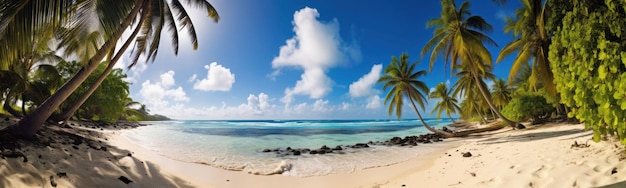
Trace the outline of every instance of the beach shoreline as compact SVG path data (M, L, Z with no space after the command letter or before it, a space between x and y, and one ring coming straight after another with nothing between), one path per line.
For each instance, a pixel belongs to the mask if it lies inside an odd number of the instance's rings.
M596 143L591 141L591 131L585 131L583 124L558 124L534 125L524 130L513 130L507 127L500 130L473 135L468 137L447 139L437 144L441 147L425 154L413 157L406 161L386 166L357 170L351 173L331 174L322 176L300 177L281 175L256 175L238 171L232 171L197 163L178 161L158 154L135 143L122 135L124 131L131 131L120 126L114 129L80 125L76 123L69 128L47 127L45 133L71 132L85 137L84 143L78 143L70 138L51 143L50 146L27 146L20 149L29 161L24 163L20 157L14 158L4 157L0 170L3 179L0 183L3 187L53 187L53 182L59 187L83 187L88 186L121 187L148 187L158 185L162 187L270 187L274 188L287 187L356 187L360 188L403 187L481 187L573 187L624 186L626 181L626 166L623 146L613 140ZM120 180L121 175L134 182L127 184ZM465 152L470 152L472 156L464 157ZM92 145L109 148L102 149Z
M434 143L437 148L422 155L413 157L409 160L383 166L357 170L351 173L336 173L319 176L298 177L278 174L272 175L258 175L236 170L228 170L194 162L186 162L177 160L162 156L135 143L128 138L123 136L121 131L111 135L110 144L119 147L127 149L134 152L133 156L160 164L163 170L167 171L189 181L189 183L197 187L270 187L274 188L289 187L300 187L304 188L325 187L371 187L371 185L384 185L388 180L412 171L413 169L426 167L430 161L449 149L456 146L458 139L446 139L444 142Z

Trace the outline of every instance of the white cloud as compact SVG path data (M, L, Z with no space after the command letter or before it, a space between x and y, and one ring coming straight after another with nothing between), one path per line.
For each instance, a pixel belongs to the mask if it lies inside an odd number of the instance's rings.
M366 106L367 109L377 109L381 107L383 102L382 103L382 99L378 96L371 96L370 98L369 96Z
M382 64L377 64L372 67L370 72L365 75L357 80L357 81L350 84L349 89L349 93L351 97L362 97L371 95L377 92L373 88L373 87L376 83L379 78L380 78L382 69Z
M277 69L269 76L272 80L280 73L279 69L283 67L296 67L304 69L304 73L294 87L285 89L285 95L281 101L287 105L293 101L293 95L307 95L311 98L316 99L320 99L331 91L333 82L325 73L328 69L337 65L350 59L357 60L360 53L357 45L353 44L349 46L342 44L342 40L339 34L339 23L335 18L331 22L325 23L317 20L320 15L316 9L307 7L295 12L293 21L295 36L287 40L285 45L281 46L279 55L273 59L272 64L273 68Z
M214 62L209 65L205 65L205 69L208 69L207 77L201 80L196 81L193 88L197 90L208 91L229 91L232 87L235 81L235 74L231 73L230 69L224 67Z
M197 79L197 74L193 74L188 80L188 82L195 82Z
M175 83L174 76L175 72L171 70L165 73L160 75L161 82L160 83L163 88L168 88L174 85Z
M313 109L312 110L316 112L326 112L331 110L328 105L329 103L329 101L327 100L317 99L313 105Z
M152 83L149 79L142 83L142 87L139 94L144 99L144 103L154 106L160 106L167 105L169 99L179 102L188 102L190 99L186 95L181 86L175 89L170 88L176 84L174 78L175 72L171 70L167 72L160 75L160 81Z
M351 105L349 103L343 102L342 101L341 108L343 110L348 110L349 109Z

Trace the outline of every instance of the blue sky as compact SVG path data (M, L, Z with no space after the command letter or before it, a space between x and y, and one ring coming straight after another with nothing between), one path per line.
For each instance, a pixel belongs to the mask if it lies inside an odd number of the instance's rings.
M154 113L161 114L177 119L389 119L387 108L382 100L386 94L381 85L374 83L393 56L398 56L403 52L408 52L411 61L422 61L418 68L428 70L429 56L420 57L421 49L432 36L432 29L426 28L426 21L439 16L441 10L440 1L395 0L382 2L376 1L332 0L255 1L251 0L210 0L221 16L220 22L215 24L200 11L192 7L188 7L199 38L199 49L194 51L188 37L182 37L179 55L175 56L169 42L168 34L164 34L156 62L142 63L127 72L131 83L131 97L144 104ZM473 0L470 10L475 15L481 16L494 26L494 31L487 34L500 46L489 48L495 61L499 49L513 38L503 32L504 16L512 16L519 3L511 0L507 5L498 5L488 0ZM457 78L451 77L448 70L444 75L443 62L438 60L432 71L422 79L430 88L441 82L454 82ZM499 77L506 79L510 65L510 58L496 65L494 73ZM435 117L429 113L437 101L429 100L424 117ZM415 113L408 106L404 111L403 118L416 118ZM130 61L127 55L118 66L122 67Z

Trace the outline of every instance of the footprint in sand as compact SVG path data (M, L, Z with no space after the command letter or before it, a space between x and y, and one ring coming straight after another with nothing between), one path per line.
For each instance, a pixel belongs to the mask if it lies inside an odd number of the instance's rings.
M534 176L540 178L544 178L548 177L548 171L553 168L552 167L551 165L547 164L548 165L543 165L537 170L533 173Z

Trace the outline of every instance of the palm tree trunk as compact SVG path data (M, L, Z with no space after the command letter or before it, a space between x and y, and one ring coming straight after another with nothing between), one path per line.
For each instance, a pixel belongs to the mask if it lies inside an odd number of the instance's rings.
M12 92L9 92L9 93L5 99L3 107L4 110L8 112L12 115L16 117L20 117L21 115L18 111L14 109L11 105Z
M145 19L141 17L135 29L131 35L122 46L120 49L110 61L109 59L109 63L106 68L88 89L74 104L71 108L60 115L56 121L59 120L63 121L64 123L68 121L74 114L95 91L97 89L110 73L115 65L119 60L130 45L141 29L141 26ZM113 48L112 52L115 50Z
M34 111L23 118L16 124L9 127L6 130L14 136L24 138L30 138L34 136L37 131L43 127L43 124L58 107L80 86L97 67L100 62L113 48L113 44L120 38L122 34L131 24L142 8L143 0L135 0L135 6L130 13L125 19L118 30L114 32L112 37L107 40L99 50L89 61L86 66L80 70L67 82L52 95L47 99Z
M447 117L451 119L449 120L453 122L452 123L456 124L456 120L455 122L453 118L452 120L452 116L451 117L450 113L447 113L445 114L449 116Z
M521 128L521 126L517 125L520 123L514 122L512 121L503 116L499 111L495 111L494 109L496 109L492 102L488 96L486 89L482 85L480 77L477 75L475 71L472 71L472 76L473 76L475 81L476 81L477 86L483 97L491 109L494 110L496 115L501 119L512 127L514 128L519 127Z
M481 111L477 108L477 103L476 105L475 101L473 107L477 114L481 117L482 121L482 122L486 122L487 120Z
M26 102L25 99L25 95L23 92L21 96L22 100L22 104L21 107L22 113L25 117L26 114L25 105Z
M450 114L447 114L450 120L455 124L457 123L451 116Z
M439 130L429 126L423 119L416 106L414 103L413 99L411 97L407 97L410 99L411 104L413 108L417 114L420 120L423 124L425 128L432 132L443 135L446 137L451 138L449 137L454 137L454 135L455 134L440 130Z

